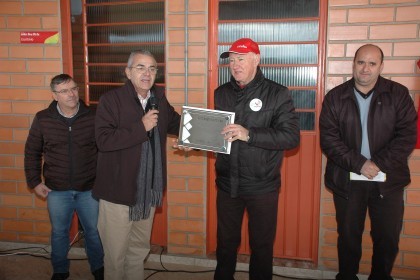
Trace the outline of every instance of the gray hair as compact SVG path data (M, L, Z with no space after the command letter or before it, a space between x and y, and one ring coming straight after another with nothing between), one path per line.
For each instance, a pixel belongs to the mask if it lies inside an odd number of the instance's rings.
M129 58L128 57L127 67L131 67L134 59L134 56L139 55L139 54L142 55L150 56L151 57L156 61L155 57L154 56L150 51L142 49L138 50L135 50L131 52Z

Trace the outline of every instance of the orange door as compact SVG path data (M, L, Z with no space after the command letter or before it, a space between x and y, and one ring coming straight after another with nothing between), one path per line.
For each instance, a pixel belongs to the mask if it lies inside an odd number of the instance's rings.
M318 243L321 163L321 154L319 143L317 119L320 111L323 92L324 52L326 11L326 1L307 1L308 7L302 6L300 1L269 1L270 7L263 7L253 0L239 10L238 2L215 1L210 4L210 32L209 57L214 57L209 62L209 107L214 109L213 94L216 87L229 80L230 74L226 62L217 60L219 54L228 49L232 42L241 37L250 37L260 45L261 55L260 67L266 77L288 87L293 98L295 106L300 117L301 131L301 145L296 149L286 152L281 171L282 177L276 237L274 248L274 257L309 261L316 264ZM208 168L208 240L207 247L208 253L214 253L216 246L217 214L214 206L216 202L216 193L214 165L215 157L209 153ZM238 253L250 254L248 242L247 219L245 214L242 230L242 242ZM229 13L233 9L237 13Z
M100 95L112 88L119 87L125 82L125 77L122 75L130 50L146 46L156 55L159 67L165 73L164 56L164 0L148 1L141 0L137 1L115 1L111 3L102 2L98 3L84 0L80 2L80 9L75 8L72 15L69 0L60 0L61 14L63 57L63 71L73 76L78 84L82 85L80 92L88 105L95 106L98 102ZM167 201L165 192L163 202L163 207L158 209L155 214L151 243L167 246ZM111 39L109 33L115 32L128 33L127 37L133 36L135 40L128 38L131 43L120 42ZM77 215L75 215L71 230L71 239L78 231ZM144 36L149 27L158 30L156 37ZM155 82L163 86L165 81L163 74ZM132 16L121 17L121 10L126 14ZM144 40L139 42L140 36Z

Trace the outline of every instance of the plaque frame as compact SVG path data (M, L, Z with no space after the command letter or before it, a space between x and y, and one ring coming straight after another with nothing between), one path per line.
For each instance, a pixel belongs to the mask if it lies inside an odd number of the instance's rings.
M224 139L224 135L220 134L222 130L226 125L234 123L235 113L231 112L187 106L183 106L182 108L180 129L178 141L178 145L195 149L210 151L220 153L230 154L231 144L229 141Z

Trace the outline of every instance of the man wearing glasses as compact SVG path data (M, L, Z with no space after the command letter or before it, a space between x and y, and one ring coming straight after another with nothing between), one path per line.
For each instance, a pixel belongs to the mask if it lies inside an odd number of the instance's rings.
M52 251L51 258L53 269L53 275L51 279L67 279L69 275L69 262L67 255L70 248L69 231L74 211L76 211L83 229L86 251L92 273L96 279L104 279L103 251L97 228L98 212L98 201L92 197L92 188L94 183L96 171L97 151L94 133L94 111L88 107L79 99L78 88L72 77L66 74L61 74L52 78L50 85L54 100L48 108L37 113L31 126L25 147L25 158L24 162L26 178L29 188L33 189L36 195L47 200L48 210L52 227L51 240ZM45 181L42 181L41 172L44 177Z
M166 144L167 134L179 135L180 116L169 103L165 96L164 88L154 85L157 72L157 63L154 57L149 51L141 50L131 52L125 71L128 81L121 87L110 91L101 96L98 106L95 124L96 139L99 151L98 158L97 178L93 192L95 197L99 198L99 216L98 227L104 248L105 278L114 280L121 279L144 279L144 261L150 250L150 240L155 208L161 206L164 189L166 185Z

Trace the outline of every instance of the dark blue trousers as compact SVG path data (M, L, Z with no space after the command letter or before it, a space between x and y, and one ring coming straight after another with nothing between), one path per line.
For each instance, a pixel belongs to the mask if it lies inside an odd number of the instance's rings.
M268 280L272 279L273 246L276 232L278 203L279 193L275 192L265 194L241 196L237 198L231 198L229 193L219 190L217 194L217 247L216 251L217 261L217 265L214 277L215 280L232 280L236 269L237 252L241 242L241 231L243 216L246 210L248 214L248 222L249 241L251 252L249 267L249 280Z
M366 215L368 211L371 222L371 236L373 243L373 252L371 270L368 280L392 280L391 274L394 262L399 250L398 246L400 234L402 227L404 208L403 189L381 196L378 186L379 182L352 181L348 199L334 195L338 235L338 243L337 241L339 264L339 272L335 279L344 280L358 280L356 275L359 271L359 264L362 254L362 236L364 229Z

